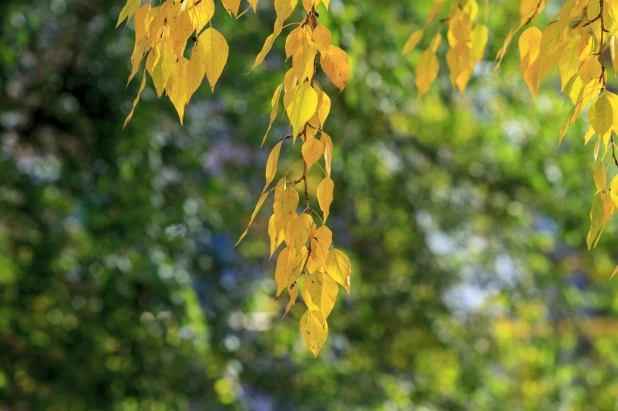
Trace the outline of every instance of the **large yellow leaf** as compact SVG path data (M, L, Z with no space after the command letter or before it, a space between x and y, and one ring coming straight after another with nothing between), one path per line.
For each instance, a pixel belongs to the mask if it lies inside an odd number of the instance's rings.
M547 25L542 32L542 37L540 49L539 62L540 66L539 69L540 77L542 77L554 68L558 64L565 49L568 39L568 31L562 31L560 24L554 22Z
M288 246L295 250L301 250L305 245L309 239L310 232L315 229L315 224L310 214L303 213L290 219L286 230L286 242Z
M274 32L280 32L282 28L285 21L291 15L297 4L299 0L274 0L274 6L276 14L275 28Z
M285 178L282 178L275 188L275 193L273 207L275 218L276 231L281 231L286 229L290 218L295 217L296 213L295 211L299 203L299 194L294 188L285 185Z
M183 123L185 107L187 102L187 67L189 62L184 57L176 63L174 69L170 75L167 87L167 93L174 106L176 109L182 125Z
M322 181L317 188L317 193L318 201L320 208L323 212L324 218L324 223L328 219L330 206L333 200L333 196L334 184L333 180L327 176Z
M168 42L163 42L158 44L158 60L157 57L157 53L150 53L149 58L148 56L146 67L153 81L158 97L160 98L168 82L169 77L174 67L176 60L176 55L172 46Z
M338 285L330 276L320 272L316 272L305 279L305 280L302 286L302 295L306 305L311 310L319 311L323 314L324 318L327 318L331 312L335 304L338 292Z
M421 55L418 62L416 70L416 77L415 81L418 91L418 98L422 97L429 89L431 85L436 78L439 70L439 63L434 51L427 49Z
M215 7L214 0L194 0L193 5L187 8L187 11L194 27L198 35L202 29L209 23L213 16L215 12Z
M301 333L308 347L315 357L316 357L326 341L328 334L328 325L322 313L318 311L307 310L300 320L300 327Z
M310 82L305 81L296 88L293 101L287 109L287 113L293 128L293 133L294 141L301 129L305 124L314 114L316 112L318 99L316 93L311 86Z
M350 68L349 60L347 54L340 48L331 44L328 49L328 52L324 55L322 55L320 63L324 72L335 86L342 92L345 87L348 79Z
M614 110L610 100L607 94L609 92L605 92L594 102L589 111L589 120L592 127L599 136L602 137L606 135L606 133L610 132L614 121Z
M537 27L530 27L523 32L519 39L519 48L520 54L522 75L534 98L537 96L540 82L539 63L539 56L542 37L542 33Z
M322 24L318 24L313 31L312 36L315 44L321 54L323 55L328 53L329 46L331 42L332 38L331 32L329 30L326 26Z
M199 37L198 43L203 43L206 64L205 68L206 76L213 92L216 83L222 73L227 61L229 52L229 47L225 39L221 33L210 27L203 32Z
M333 248L326 257L325 266L326 273L330 275L336 282L340 284L346 289L349 294L350 290L351 263L347 255L340 250Z
M303 143L302 150L302 155L304 160L307 165L307 172L311 169L312 165L316 163L320 158L324 152L324 147L323 143L319 140L315 138L311 138Z

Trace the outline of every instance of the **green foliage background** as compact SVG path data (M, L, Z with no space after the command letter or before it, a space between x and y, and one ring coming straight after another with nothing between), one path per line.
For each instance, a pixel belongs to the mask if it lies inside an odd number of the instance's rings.
M3 0L0 7L0 406L1 410L165 410L172 409L323 410L374 409L477 410L618 410L617 285L607 279L615 264L616 226L608 226L599 247L589 254L584 246L593 192L591 147L583 147L582 130L576 127L557 151L557 135L570 107L562 99L556 79L548 80L535 104L517 72L518 52L513 46L498 76L490 76L493 57L517 15L519 1L503 1L490 5L489 59L478 68L465 98L453 93L444 67L436 85L420 102L416 98L413 74L418 51L402 59L397 54L408 35L421 24L431 2L331 1L330 13L321 9L321 17L351 58L354 70L343 95L331 88L333 106L326 128L336 144L333 172L336 187L332 215L336 245L347 250L353 259L352 294L339 300L331 317L329 341L316 361L305 347L298 332L301 305L282 319L282 301L274 302L273 262L268 260L267 220L259 218L247 239L236 250L232 247L259 196L268 149L258 149L268 119L270 96L285 71L282 38L261 69L245 76L275 20L271 2L262 0L258 12L234 21L219 6L213 24L230 42L230 59L214 95L204 86L188 108L185 126L180 128L171 104L148 87L126 131L120 131L138 87L138 80L125 89L133 40L131 28L113 30L122 3L118 0ZM279 123L271 134L271 142L288 131ZM541 21L556 12L549 6Z

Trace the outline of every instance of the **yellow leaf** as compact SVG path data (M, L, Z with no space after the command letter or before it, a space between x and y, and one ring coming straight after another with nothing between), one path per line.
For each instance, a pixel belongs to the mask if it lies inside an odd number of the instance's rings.
M205 44L201 43L199 37L192 50L192 53L186 69L187 83L186 102L188 103L193 94L198 90L205 76L206 71L206 49Z
M329 209L333 199L334 182L331 178L327 176L322 181L317 188L317 195L320 208L323 212L324 216L324 221L325 223L329 215Z
M414 32L413 32L405 43L400 55L403 56L407 54L413 50L418 44L421 40L424 32L423 30L418 30Z
M250 4L254 11L255 13L257 10L257 8L259 0L248 0L249 4Z
M176 55L179 60L183 58L186 45L188 39L194 31L192 21L188 13L180 13L174 18L170 19L167 23L169 27L170 35L170 39L174 47Z
M322 4L324 4L326 9L328 10L329 5L330 1L331 0L322 0Z
M323 143L319 140L315 138L311 138L304 142L302 148L302 155L304 160L307 165L307 172L311 169L312 165L316 163L320 158L324 152L324 147Z
M350 284L351 266L350 261L346 254L337 249L333 248L326 257L325 266L326 273L330 275L336 282L340 284L346 289L349 294L350 290Z
M568 83L579 70L580 62L578 47L580 36L578 35L570 39L560 60L559 64L559 68L561 79L562 88L563 92Z
M542 33L542 37L540 49L539 62L539 75L542 77L554 68L559 62L565 49L568 38L568 31L562 31L560 24L553 22L545 27Z
M320 54L324 55L328 53L329 46L331 42L332 38L331 33L327 27L322 24L318 24L313 31L312 36L315 44L320 53Z
M299 0L274 0L274 6L276 14L275 28L275 32L279 31L280 32L282 28L285 21L291 15L295 8Z
M332 243L332 231L327 227L323 225L315 231L310 243L311 247L311 253L310 262L312 262L314 270L313 268L308 271L312 272L317 268L322 267L325 263L330 247Z
M463 95L467 84L473 72L475 63L474 57L472 56L471 51L465 44L460 44L448 51L446 57L447 62L450 72L450 78L452 86L458 88Z
M321 1L322 0L304 0L302 1L303 5L303 7L307 13L311 12L312 8L317 8Z
M419 98L428 91L431 85L436 78L439 70L439 63L437 57L431 49L427 49L420 56L416 70L416 77L415 81L418 89L418 98Z
M116 27L117 27L126 19L131 17L137 10L141 5L141 0L127 0L126 4L120 12Z
M472 32L472 49L474 58L479 62L483 60L485 48L488 40L488 29L486 25L482 24L477 24Z
M198 43L203 43L204 49L204 53L206 64L205 68L206 76L213 92L216 83L222 73L227 61L229 52L229 47L225 39L221 33L210 27L203 32L199 37Z
M256 57L256 59L252 67L251 72L256 67L262 63L269 52L272 48L274 42L281 31L280 30L268 36L265 42L262 49Z
M308 347L316 358L319 352L325 343L328 335L328 324L322 314L318 311L307 310L300 320L300 327L301 333Z
M266 182L262 192L265 192L268 187L273 180L276 174L277 169L277 165L280 153L281 148L283 141L279 141L281 142L277 143L271 152L267 160L265 176Z
M270 240L270 258L279 246L283 241L285 236L283 231L277 232L276 229L275 218L274 214L269 218L268 232Z
M593 175L596 188L597 188L597 192L605 191L607 183L607 176L606 171L604 167L603 162L600 162L595 168Z
M592 127L598 135L602 137L611 130L614 119L614 111L610 100L607 95L608 92L605 92L595 101L589 111L589 120Z
M331 99L326 93L322 92L320 95L320 100L318 109L317 113L320 124L323 127L326 120L330 112L331 106Z
M301 129L305 124L314 114L316 112L318 99L316 93L311 86L310 82L306 81L299 85L295 92L293 101L287 109L287 113L293 128L293 138L296 139Z
M598 60L596 56L591 55L588 59L583 62L579 68L578 72L583 86L586 86L595 79L601 78L602 71L602 67Z
M520 54L522 75L534 98L537 96L540 82L539 65L539 58L542 35L542 33L537 27L530 27L523 32L519 39L519 48Z
M610 184L610 196L617 207L618 205L618 175L617 174L612 180Z
M166 42L159 43L158 50L158 62L154 53L150 54L147 60L146 67L153 81L158 97L160 98L168 82L169 77L173 69L176 62L176 56L173 47Z
M349 76L350 64L347 54L340 48L331 44L328 49L328 52L324 55L322 55L320 63L323 71L329 78L334 85L342 92L345 87Z
M282 85L279 85L276 89L271 100L271 112L270 116L269 125L265 134L263 138L261 146L263 146L267 138L268 134L272 127L273 122L276 118L277 114L281 91L282 89Z
M425 28L429 26L434 20L437 15L441 10L445 3L445 0L434 0L434 6L428 15L427 20L426 18Z
M333 145L332 140L329 135L324 132L322 132L321 136L321 140L324 144L325 149L324 153L325 163L325 168L326 176L330 178L331 172L331 168L333 152Z
M303 213L294 218L290 219L286 230L286 236L285 240L289 247L295 250L301 250L308 240L310 232L315 229L315 224L312 217L309 214Z
M244 232L243 232L235 245L236 246L239 244L246 235L250 227L266 199L270 193L270 191L262 194L257 203L255 209L247 226L247 227Z
M289 219L296 215L295 211L299 203L299 196L297 191L293 187L285 186L285 178L283 178L275 188L275 193L273 207L275 215L275 225L278 232L286 229L288 224Z
M187 12L197 33L199 34L203 28L209 23L214 15L215 11L215 5L213 0L194 0L193 5L187 8Z
M289 275L293 267L291 266L289 261L291 256L290 256L288 248L284 248L279 254L277 259L277 263L275 273L275 280L277 287L276 297L279 297L281 293L288 285Z
M302 47L298 48L293 57L293 63L292 65L296 75L297 80L300 82L311 79L315 69L315 61L317 53L317 48L311 39L307 36L303 36Z
M224 7L229 14L234 16L235 18L238 14L239 9L241 1L242 0L221 0L222 3Z
M305 36L305 28L301 28L300 26L291 31L286 38L285 47L286 56L286 60L293 56L297 52L299 52L299 49L302 49Z
M135 109L137 104L138 103L142 92L145 87L146 83L146 74L144 69L144 72L142 76L142 81L137 95L133 103L133 107L131 111L127 117L124 123L123 130L132 118Z
M184 57L176 63L175 67L170 75L167 87L167 93L174 106L176 109L180 119L181 124L183 124L184 113L187 100L187 71L188 61Z
M316 272L305 279L305 280L302 286L302 295L308 309L321 312L326 319L331 312L335 304L338 292L338 285L330 276L320 272Z
M543 9L547 1L548 0L522 0L520 4L520 25L524 25L528 23L531 19L539 14Z
M295 284L293 286L289 287L288 286L288 291L290 298L285 310L284 317L289 312L294 305L298 296L298 286L299 285Z

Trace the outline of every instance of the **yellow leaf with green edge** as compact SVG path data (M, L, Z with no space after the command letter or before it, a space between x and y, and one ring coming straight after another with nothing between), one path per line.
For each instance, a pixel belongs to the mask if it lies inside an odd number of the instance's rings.
M194 0L193 5L187 8L187 12L197 33L200 33L203 28L209 23L214 15L215 11L215 7L214 0Z
M332 179L327 176L320 183L317 188L317 194L319 206L323 213L324 217L324 223L328 219L330 206L333 200L334 183Z
M323 55L328 53L329 46L332 40L332 35L330 31L326 26L322 24L318 24L313 31L312 36L315 44L319 52Z
M116 27L118 27L125 19L130 18L136 12L138 8L140 8L142 0L127 0L126 4L120 12Z
M216 83L222 73L227 61L229 52L229 47L225 39L221 33L212 28L207 28L199 37L198 43L203 43L204 49L204 55L206 64L205 68L206 76L213 92Z
M312 165L316 163L321 157L324 152L324 147L323 143L319 140L315 138L311 138L303 143L302 150L302 155L305 162L307 166L307 172L311 169Z
M345 88L349 76L350 66L349 59L346 53L340 48L331 44L328 48L328 52L320 58L320 64L324 72L335 86L341 91Z
M479 62L483 60L484 54L488 39L488 29L486 25L482 24L477 24L472 32L472 40L471 38L473 57Z
M246 235L250 227L266 199L270 193L270 191L269 191L262 194L257 203L253 213L247 226L247 227L240 237L235 245L235 247L239 244Z
M221 0L222 3L227 12L235 17L238 16L238 12L240 7L241 0Z
M325 272L332 277L336 282L340 284L346 289L349 294L350 290L350 286L351 264L349 259L345 253L340 250L333 248L327 255L325 263Z
M602 137L611 131L614 120L614 110L606 91L594 102L589 111L589 120L592 127L597 134Z
M404 46L400 54L402 56L404 56L410 52L418 45L421 40L423 36L424 31L422 30L418 30L414 32L413 32L408 39L404 45Z
M273 180L276 174L277 169L277 165L280 153L281 148L283 141L281 141L275 145L268 158L266 166L265 176L266 182L262 192L265 192L268 187Z
M335 305L338 292L338 285L330 276L320 272L316 272L305 279L302 286L302 295L305 303L309 309L319 311L323 314L324 318L327 318Z
M168 84L166 88L169 97L177 111L182 125L183 123L185 107L187 102L187 68L189 61L183 57L182 59L177 62L169 78Z
M437 77L439 69L439 63L435 54L431 49L427 49L421 54L416 70L416 77L415 81L418 91L418 98L420 99L428 90Z
M268 135L276 118L279 104L280 97L282 89L282 83L276 89L271 100L271 110L268 128L264 136L261 145L262 147L266 141Z
M123 130L132 118L135 109L137 104L138 104L141 94L145 87L146 83L146 78L147 80L145 69L142 76L142 81L137 95L133 103L133 106L131 111L127 117L124 123Z
M324 345L328 336L328 325L323 315L318 311L307 310L300 320L300 327L301 333L308 347L316 358L319 352Z
M284 248L278 255L275 273L275 280L277 287L276 297L279 297L281 293L288 285L288 281L290 273L293 268L289 261L290 257L289 248Z
M147 60L146 67L153 81L158 97L161 97L166 87L171 73L174 68L176 61L176 55L172 46L166 42L161 42L158 47L158 61L155 53L150 53L150 54Z
M304 125L314 114L316 112L318 99L316 93L311 86L310 82L306 81L298 86L295 92L293 101L287 109L289 119L293 128L293 135L294 141Z

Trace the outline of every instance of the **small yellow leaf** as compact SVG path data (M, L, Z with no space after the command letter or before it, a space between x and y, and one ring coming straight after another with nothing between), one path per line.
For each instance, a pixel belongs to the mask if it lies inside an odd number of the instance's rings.
M472 49L474 58L479 62L483 60L485 49L488 39L488 29L486 25L482 24L477 24L472 32Z
M328 219L330 206L333 200L333 196L334 184L333 180L327 176L322 181L317 188L317 195L320 208L323 212L324 216L324 223Z
M127 0L126 4L120 12L116 27L117 27L126 19L131 17L137 10L141 5L141 0Z
M290 256L288 248L284 248L279 254L277 259L277 263L275 273L275 280L277 287L276 297L278 297L281 293L288 285L289 274L293 267L291 266L289 261L291 256Z
M349 294L350 290L350 286L351 264L349 259L345 253L337 249L333 248L328 254L325 263L325 267L326 273L330 275L336 282L340 284L346 289Z
M423 36L424 31L422 30L418 30L414 32L413 32L405 43L400 55L403 56L407 54L413 50L418 44L421 40Z
M317 114L321 126L323 127L326 120L330 112L331 106L331 99L326 93L322 92Z
M137 104L138 104L141 94L145 87L146 83L146 74L144 69L144 72L142 76L142 81L137 95L133 103L133 107L131 111L127 117L124 123L123 130L132 118L135 109Z
M209 26L199 37L198 42L204 44L204 54L206 65L205 70L206 76L213 92L216 83L222 73L227 61L229 52L229 47L225 39L222 34Z
M268 134L272 127L272 125L277 115L278 108L282 87L280 84L276 89L271 100L271 112L270 116L269 125L265 134L263 138L261 146L263 146L266 141Z
M285 178L282 178L275 188L275 193L273 207L275 215L275 226L277 231L281 231L286 229L288 224L289 219L296 216L296 209L299 203L299 194L294 188L285 185Z
M316 358L319 352L325 343L328 335L328 325L323 315L318 311L307 310L300 320L300 327L301 333L308 347Z
M255 13L257 10L257 8L259 0L248 0L249 4L250 4L254 11Z
M262 49L256 57L256 59L252 67L251 71L261 64L264 60L267 55L272 48L274 42L281 31L280 30L268 36L265 42Z
M323 131L321 135L321 140L324 144L325 149L324 153L325 163L325 168L326 176L330 178L331 172L331 168L333 152L333 145L332 140L330 136Z
M255 209L247 226L247 227L240 237L235 245L236 246L239 244L246 235L250 227L266 199L270 193L270 191L262 194L257 203Z
M285 236L283 231L277 232L276 229L275 218L275 214L272 214L269 220L268 228L268 232L270 240L270 258L279 246L284 240Z
M302 155L304 160L307 165L307 172L311 169L312 165L316 163L320 158L324 152L324 147L323 143L319 140L315 138L311 138L304 142L302 148Z
M603 162L600 162L595 168L593 175L596 189L597 187L597 192L605 191L607 183L607 174Z
M189 61L183 57L181 60L177 61L175 67L170 75L167 87L167 93L174 106L176 109L180 119L181 124L183 124L184 114L187 98L187 68Z
M328 52L322 56L320 63L324 72L335 86L342 92L345 87L348 79L350 68L349 60L347 54L340 48L331 44L328 49Z
M416 78L415 80L418 91L418 98L422 97L429 89L431 85L437 77L439 69L439 63L435 54L431 49L427 49L420 56L416 71Z

